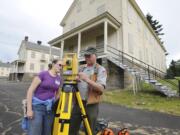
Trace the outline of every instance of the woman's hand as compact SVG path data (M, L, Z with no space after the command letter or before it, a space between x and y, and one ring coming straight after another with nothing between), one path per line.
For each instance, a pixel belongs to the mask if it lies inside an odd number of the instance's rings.
M34 118L33 117L32 104L32 100L33 94L36 89L41 82L41 81L39 77L35 77L32 82L28 90L27 95L27 117L30 119Z
M33 116L34 114L32 110L27 110L27 116L29 119L33 119Z

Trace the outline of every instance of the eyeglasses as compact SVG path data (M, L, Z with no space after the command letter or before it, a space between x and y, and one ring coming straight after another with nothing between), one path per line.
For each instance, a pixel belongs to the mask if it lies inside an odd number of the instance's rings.
M60 67L63 67L63 65L61 64L56 64Z

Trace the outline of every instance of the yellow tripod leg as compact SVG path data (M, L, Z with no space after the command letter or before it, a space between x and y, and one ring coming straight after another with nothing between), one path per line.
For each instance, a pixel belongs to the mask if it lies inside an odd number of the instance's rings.
M62 104L60 114L59 124L60 122L59 126L60 124L58 131L58 135L69 135L70 120L71 116L72 102L73 93L72 92L66 93L64 92L62 96Z
M78 104L80 108L83 120L85 126L87 131L88 135L92 135L92 133L88 120L85 110L84 106L82 102L81 95L80 97L80 92L78 91L76 92L76 96L78 103Z
M60 127L59 120L61 107L62 101L62 93L61 91L60 96L57 108L54 120L53 129L53 135L58 135L58 130Z
M65 93L67 92L62 91L60 97L59 104L58 102L58 107L56 112L56 116L54 120L53 133L53 135L69 135L69 131L70 119L71 115L72 101L73 93L71 92Z

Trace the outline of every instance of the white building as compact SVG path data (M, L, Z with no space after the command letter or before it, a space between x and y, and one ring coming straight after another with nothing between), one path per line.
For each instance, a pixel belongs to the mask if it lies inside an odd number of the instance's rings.
M32 77L41 71L46 70L48 70L48 64L49 64L51 59L59 59L60 57L60 49L51 48L47 46L41 45L41 41L37 41L37 43L35 43L28 41L28 37L25 37L25 38L21 43L20 47L18 51L18 59L12 62L12 66L10 76L10 80L28 80L32 79ZM52 58L49 57L52 56Z
M161 74L163 75L166 70L166 50L153 30L139 7L135 1L136 0L74 0L68 11L64 17L60 24L63 28L63 34L50 41L49 40L49 45L57 47L62 48L62 54L66 52L77 52L79 59L79 61L83 61L83 51L89 46L95 46L98 50L98 62L106 67L108 71L110 79L108 81L109 85L114 86L118 84L120 87L124 87L125 84L129 78L126 73L126 71L121 68L117 67L117 63L111 59L111 57L116 58L119 62L128 64L128 66L132 66L132 63L136 65L140 66L149 71L155 72L157 74ZM121 82L119 85L119 81Z
M0 62L0 78L8 78L9 76L11 64L10 63L6 63Z

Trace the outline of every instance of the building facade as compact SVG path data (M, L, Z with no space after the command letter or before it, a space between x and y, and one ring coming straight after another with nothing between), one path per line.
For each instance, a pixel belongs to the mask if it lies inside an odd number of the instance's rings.
M108 71L110 79L108 82L110 83L109 86L115 86L118 84L120 85L116 87L123 87L129 78L124 70L114 65L115 70L108 66L113 64L111 60L108 59L108 57L116 57L120 54L127 60L132 60L137 64L143 67L148 68L153 71L154 70L159 73L166 72L166 50L153 30L139 7L135 1L136 0L74 0L74 1L66 14L60 24L63 28L63 34L49 41L49 45L61 48L61 54L68 52L73 52L77 53L80 61L84 61L83 57L83 51L89 46L93 46L97 48L98 52L98 62L106 67ZM119 80L123 83L121 84L118 83L120 82L115 80Z
M59 49L51 48L47 46L41 45L41 41L37 41L37 43L32 42L28 41L28 37L25 37L25 38L21 43L20 47L18 51L18 59L12 62L11 71L9 79L12 80L27 81L32 79L32 77L38 73L44 70L48 70L48 64L50 63L51 59L59 59L60 57L60 51Z
M10 63L6 63L0 62L0 78L8 78L9 77L11 64Z

